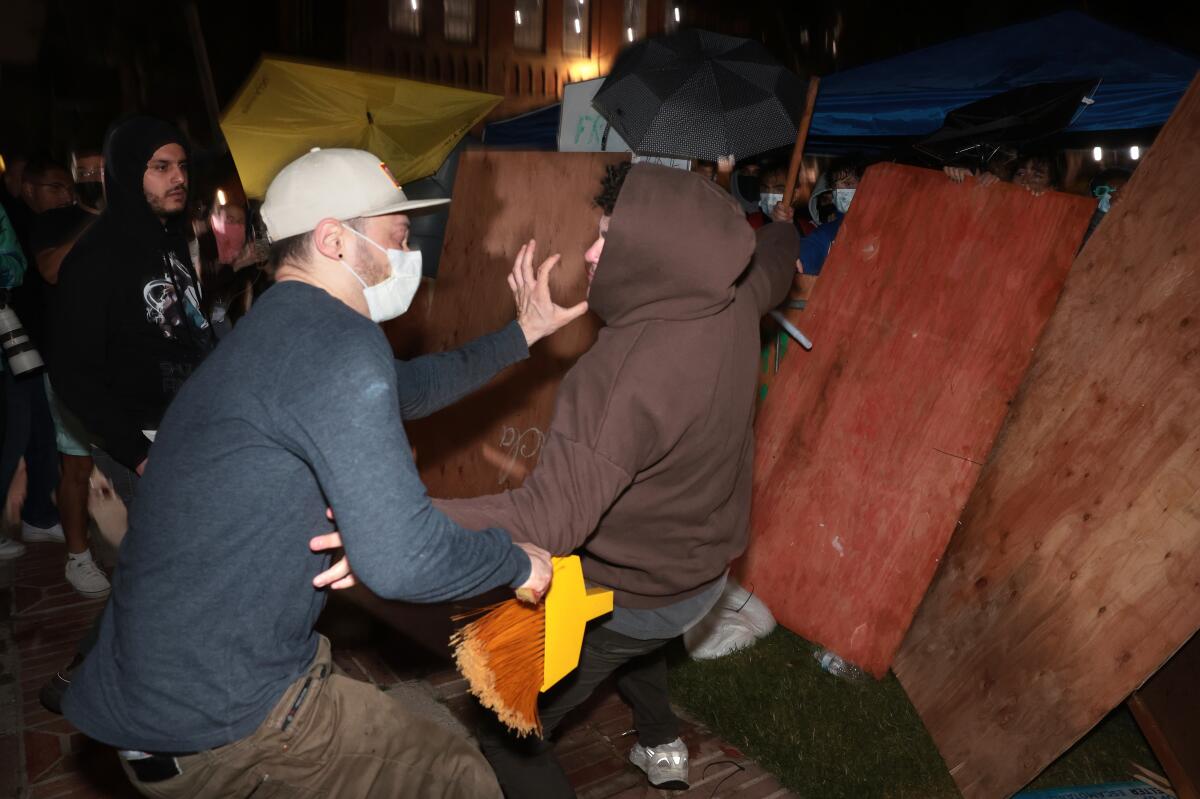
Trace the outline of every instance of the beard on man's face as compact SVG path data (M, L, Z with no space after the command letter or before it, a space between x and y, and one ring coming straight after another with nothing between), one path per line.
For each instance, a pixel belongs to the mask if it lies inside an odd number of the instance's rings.
M187 201L187 183L173 188L161 195L156 195L146 192L145 197L147 204L156 216L172 216L180 214L186 209Z
M377 285L390 276L390 263L385 256L381 258L382 253L362 240L355 240L355 266L360 270L360 274L369 286Z

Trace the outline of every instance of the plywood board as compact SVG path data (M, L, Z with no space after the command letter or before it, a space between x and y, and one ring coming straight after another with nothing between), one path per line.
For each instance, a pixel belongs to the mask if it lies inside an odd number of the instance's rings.
M1032 349L1052 310L1092 212L1091 201L1058 193L1035 197L1011 185L955 185L939 172L883 163L868 169L801 320L816 348L790 354L775 377L758 418L751 542L742 575L785 625L882 677L925 591L1030 360Z
M961 518L961 525L893 667L965 796L975 799L1008 796L1023 786L1159 668L1200 626L1200 226L1200 87L1190 88L1114 207L1078 258L998 442Z
M446 351L498 329L515 317L515 305L506 281L519 247L533 237L538 243L539 260L557 252L563 257L552 278L552 294L558 303L569 306L583 299L587 288L583 254L596 238L600 211L591 201L599 192L605 165L628 159L627 154L478 151L465 151L460 160L437 280L423 286L413 303L415 314L389 329L394 348L401 353ZM599 322L590 314L534 346L529 359L504 371L489 386L433 416L406 424L429 495L437 497L468 497L516 487L537 461L543 433L551 418L555 392L562 376L594 341Z

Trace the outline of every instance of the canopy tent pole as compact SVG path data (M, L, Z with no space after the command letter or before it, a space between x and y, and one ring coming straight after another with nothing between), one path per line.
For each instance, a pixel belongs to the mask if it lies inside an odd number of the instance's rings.
M217 100L205 42L196 4L193 0L185 4L184 11L196 65L197 76L202 90L210 129L210 134L213 138L212 143L220 153L228 152L228 146L220 125L220 110Z

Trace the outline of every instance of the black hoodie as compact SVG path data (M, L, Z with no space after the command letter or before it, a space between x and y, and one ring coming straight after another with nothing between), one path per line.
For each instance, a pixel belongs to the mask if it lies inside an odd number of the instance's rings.
M132 469L145 459L150 443L143 431L154 430L175 393L214 345L210 325L199 309L199 284L189 258L184 232L187 219L182 214L163 224L147 204L142 185L148 162L158 148L174 142L188 149L184 137L167 122L138 116L116 125L108 134L104 154L107 207L70 252L61 266L52 336L55 355L50 374L56 391L108 454Z

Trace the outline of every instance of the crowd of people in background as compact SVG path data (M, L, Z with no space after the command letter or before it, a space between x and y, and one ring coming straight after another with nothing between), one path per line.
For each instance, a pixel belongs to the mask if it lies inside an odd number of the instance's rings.
M789 201L784 203L788 166L781 154L771 154L726 166L704 161L694 161L693 170L725 185L742 208L750 225L757 229L770 222L791 220L804 238L799 256L805 274L815 276L819 274L858 184L868 166L883 157L859 152L829 159L811 187L807 188L799 180ZM982 187L1004 182L1023 188L1036 197L1050 191L1067 191L1062 153L1046 149L1017 150L997 148L984 166L946 165L941 168L952 182L961 183L974 178ZM1097 172L1086 188L1098 204L1083 241L1088 239L1120 196L1120 192L1132 175L1132 171L1122 167L1110 167Z
M61 161L39 152L5 151L0 206L5 232L0 288L5 292L5 304L15 312L46 367L27 374L16 374L2 362L5 407L3 449L0 459L0 485L18 488L9 498L20 505L9 510L19 515L23 542L59 542L67 545L66 578L86 598L101 598L108 593L108 579L92 558L88 541L88 504L90 488L110 488L102 473L93 478L95 437L56 392L50 376L54 370L60 269L74 246L106 207L104 160L98 143L73 145ZM265 244L247 235L248 206L233 182L219 193L188 191L185 174L186 222L180 230L185 249L179 262L195 273L201 299L198 311L211 322L217 338L227 332L267 283L256 269L243 269L265 260ZM0 537L0 560L20 557L25 551L22 541ZM146 298L165 313L168 296ZM67 359L78 348L68 345Z

